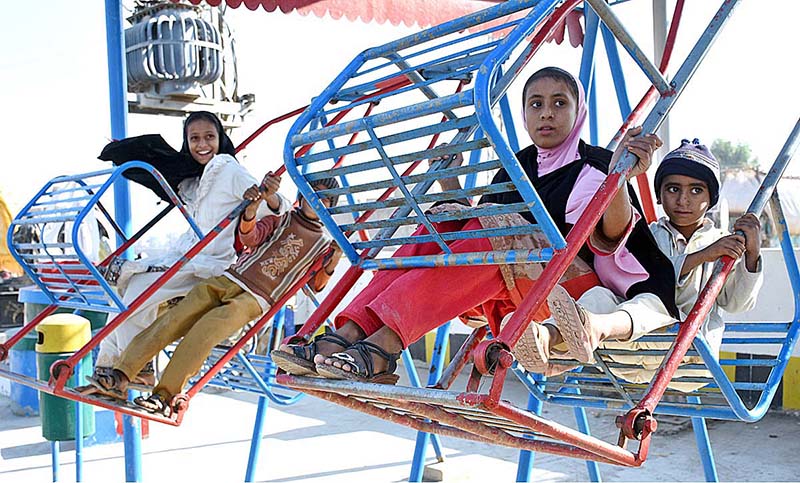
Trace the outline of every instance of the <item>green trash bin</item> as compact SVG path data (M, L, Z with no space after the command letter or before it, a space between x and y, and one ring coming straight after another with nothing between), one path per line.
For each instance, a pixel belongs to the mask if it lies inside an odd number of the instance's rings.
M41 312L50 305L50 301L38 286L29 286L20 288L18 300L24 304L24 320L26 324L32 320ZM83 310L80 314L90 321L91 329L93 331L103 328L106 324L108 313L102 312ZM53 313L72 313L75 309L63 308L59 308Z
M37 325L38 340L36 346L38 375L41 380L48 380L50 376L50 367L56 361L68 358L88 342L91 338L91 326L88 319L74 314L63 313L48 316ZM43 437L50 441L61 441L74 440L76 431L76 402L41 392L39 408L41 419ZM95 431L94 411L92 406L85 403L82 407L82 433L84 437L93 435ZM83 382L92 372L92 359L90 353L81 362L78 380ZM67 383L67 387L76 387L74 374Z

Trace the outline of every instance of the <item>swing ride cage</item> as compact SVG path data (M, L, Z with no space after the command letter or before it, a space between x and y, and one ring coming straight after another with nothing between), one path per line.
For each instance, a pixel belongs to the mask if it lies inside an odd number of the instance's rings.
M526 373L514 360L510 351L590 233L636 160L628 153L614 168L566 239L559 232L513 154L519 147L499 127L492 108L499 105L506 127L511 118L505 94L514 79L560 22L582 2L547 0L513 0L361 53L302 113L290 131L285 148L285 166L303 196L310 202L352 265L291 342L308 340L346 295L364 271L483 264L544 263L544 271L509 322L489 340L485 328L475 330L434 387L409 388L278 375L278 384L427 432L620 465L639 466L645 461L657 413L754 421L765 414L797 339L798 315L786 324L727 324L725 343L771 345L779 354L771 359L717 360L697 332L734 262L723 259L687 320L666 334L647 336L673 344L669 349L649 353L666 359L650 386L629 384L614 375L609 349L596 352L596 363L548 380ZM119 168L52 180L18 215L13 225L73 222L71 239L56 246L44 243L15 246L12 252L52 304L0 347L0 361L14 344L60 306L79 310L102 310L121 314L79 351L52 366L48 383L0 369L0 375L44 392L172 425L179 425L192 397L222 370L285 303L322 265L321 259L228 351L209 360L209 367L188 390L171 401L175 412L170 418L147 413L131 405L80 394L65 386L76 363L237 217L246 205L245 201L206 236L199 232L178 198L159 174L143 163L132 162ZM75 242L81 221L96 204L121 237L123 232L97 202L114 180L132 168L149 170L198 235L198 243L126 308L97 270L127 250L167 209L95 267ZM657 130L738 2L726 0L670 82L664 77L669 56L666 50L659 69L648 60L604 1L588 0L584 13L586 21L603 21L653 84L610 143L612 149L655 98L659 97L643 124L644 133ZM541 418L500 399L508 370L512 369L538 399L559 404L627 410L618 420L621 431L618 443L613 445ZM458 239L503 237L508 235L546 237L549 246L531 251L512 250L477 253L450 253L447 242ZM699 355L710 377L684 381L705 384L688 403L663 402L662 398L685 355ZM532 212L537 224L451 233L436 231L434 223L488 215ZM518 190L524 201L515 205L470 207L456 213L432 214L425 209L434 202ZM769 199L784 221L775 187L798 142L797 125L750 209L758 214ZM764 384L731 382L722 367L770 367L770 376ZM436 242L444 254L418 257L391 257L396 246ZM316 180L330 176L359 178L357 183L318 193L311 188ZM781 243L795 294L799 279L785 221ZM464 176L465 189L441 193L431 189L438 178ZM470 359L475 364L465 392L449 391L451 383ZM511 175L508 183L489 185L489 174L502 167ZM646 177L641 177L639 187L649 219L653 216ZM320 197L344 194L348 201L326 210ZM747 408L737 391L759 392L757 405ZM452 155L470 152L468 165L448 166ZM494 375L487 395L478 392L481 378ZM424 225L429 234L410 237L410 229ZM625 449L628 440L640 441L637 453ZM79 209L60 208L65 198L80 205ZM443 158L428 168L425 159ZM665 49L675 42L672 28ZM91 177L106 178L105 182L86 182ZM369 141L354 142L360 133ZM437 94L443 87L454 94Z
M798 322L729 324L724 343L767 347L778 354L773 358L719 361L698 332L735 261L722 259L688 317L670 332L648 336L644 340L670 344L664 349L636 353L664 358L660 368L650 385L628 384L613 372L626 366L607 358L615 353L607 348L596 352L596 363L551 380L533 378L517 365L511 351L546 298L587 239L636 160L627 152L610 173L566 238L561 235L515 157L515 150L492 114L512 82L554 28L579 1L511 1L360 53L313 101L290 129L283 152L287 170L353 265L301 330L286 342L307 341L364 271L490 264L543 263L543 271L508 322L493 338L485 338L486 328L477 329L456 356L436 386L422 389L278 374L277 382L329 401L426 432L626 466L639 466L645 461L658 413L753 421L765 415L797 339ZM631 112L609 147L613 149L630 126L637 122L652 97L658 99L642 123L644 133L655 132L669 112L738 2L725 1L671 80L665 79L666 67L652 65L604 0L588 0L587 4L635 60L652 85L642 102ZM628 410L616 420L621 435L614 445L531 414L501 399L508 369L514 369L535 397L558 404ZM549 246L532 250L497 250L475 253L453 253L448 241L508 236L546 237ZM335 125L323 127L325 118L364 103L356 99L401 74L414 83L369 100L381 102L379 110L361 119L341 120ZM449 232L437 229L440 222L527 212L534 216L536 224ZM748 211L758 215L771 197L778 205L774 190L797 144L797 126ZM428 211L433 203L517 190L524 202L507 205L478 205L456 211ZM765 383L735 383L730 381L723 367L769 367L770 374ZM324 176L358 174L359 184L315 193L310 186ZM392 256L395 247L435 242L442 254L415 256ZM458 176L483 182L443 193L432 189L436 180ZM326 209L318 200L328 194L357 194L363 200ZM449 391L449 386L470 359L475 364L464 392ZM796 264L787 234L782 243L793 286L797 288ZM484 149L492 154L487 158L473 155L465 166L449 165L455 155ZM369 140L335 149L331 141L362 132ZM510 175L509 183L489 184L487 174L502 167ZM425 149L418 138L438 133L448 143ZM470 81L472 86L453 94L439 95L437 89ZM703 386L689 393L668 389L673 381ZM394 187L402 196L376 200L372 192ZM683 377L675 372L679 369L707 370L707 377ZM757 404L748 408L738 391L757 392ZM662 399L667 391L688 399L674 403ZM483 377L492 375L488 393L478 392ZM369 231L370 240L352 239L350 232ZM680 366L686 355L700 357L703 362ZM426 170L414 171L426 159L439 158ZM332 169L320 162L347 156ZM360 215L356 222L343 221L335 215ZM428 231L412 236L409 231L421 225ZM636 451L627 450L628 441L639 441ZM316 143L313 153L297 150ZM668 49L674 41L674 32L669 32ZM361 214L379 212L367 220Z

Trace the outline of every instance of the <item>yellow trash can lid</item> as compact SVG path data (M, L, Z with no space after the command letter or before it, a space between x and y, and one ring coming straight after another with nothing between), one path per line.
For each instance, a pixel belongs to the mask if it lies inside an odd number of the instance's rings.
M38 339L35 350L41 353L52 353L75 352L91 340L91 325L88 319L74 314L66 313L49 315L37 325Z

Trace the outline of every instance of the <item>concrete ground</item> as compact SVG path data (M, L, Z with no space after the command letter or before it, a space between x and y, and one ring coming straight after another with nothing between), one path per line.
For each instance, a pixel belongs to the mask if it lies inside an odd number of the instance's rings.
M306 481L345 482L396 482L408 479L416 435L415 431L310 397L306 397L292 407L272 407L268 410L255 481L278 482ZM240 481L244 479L257 401L255 394L201 393L192 402L181 428L150 424L150 436L142 442L144 481ZM800 479L800 415L774 412L756 424L711 421L709 431L721 481L795 481ZM661 417L645 467L635 469L600 465L604 481L702 481L704 477L691 426L685 419ZM0 396L0 482L51 482L50 444L42 438L38 418L13 416L8 398ZM446 461L434 466L444 471L444 482L515 481L518 450L447 438L442 439ZM115 443L84 448L84 481L123 481L125 476L123 444ZM548 455L535 456L533 481L589 481L585 462ZM616 441L617 432L611 412L589 411L591 431L607 441ZM75 481L74 452L67 448L61 452L60 481ZM574 426L572 409L545 405L545 417ZM520 384L508 382L504 398L524 403L526 395ZM454 388L463 388L463 383L456 382Z

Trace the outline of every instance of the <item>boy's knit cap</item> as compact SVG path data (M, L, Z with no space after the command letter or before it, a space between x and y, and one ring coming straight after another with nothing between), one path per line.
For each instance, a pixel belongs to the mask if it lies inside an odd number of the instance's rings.
M684 175L704 181L708 186L710 198L710 208L716 205L719 197L720 181L720 168L719 163L709 149L697 139L690 141L683 139L679 148L668 153L661 162L655 174L654 185L657 198L660 202L660 189L665 177L669 175Z

